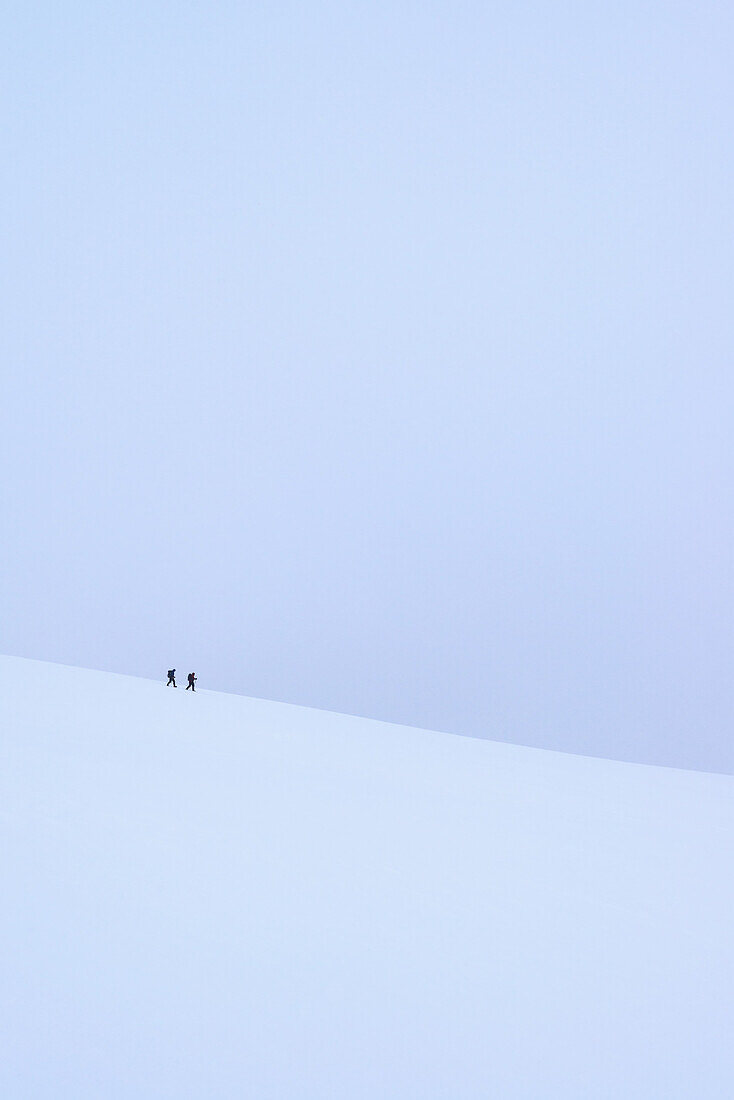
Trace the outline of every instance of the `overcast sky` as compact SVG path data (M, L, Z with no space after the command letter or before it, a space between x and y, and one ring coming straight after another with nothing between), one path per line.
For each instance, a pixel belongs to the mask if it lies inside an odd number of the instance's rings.
M732 397L734 10L722 3L326 3L31 3L6 5L1 36L3 295L1 651L164 679L168 666L198 672L199 685L525 744L691 767L733 771Z

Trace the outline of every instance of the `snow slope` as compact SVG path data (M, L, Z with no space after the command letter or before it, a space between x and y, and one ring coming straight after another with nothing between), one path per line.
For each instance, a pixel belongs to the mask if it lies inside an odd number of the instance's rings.
M2 873L0 1006L0 1096L5 1100L219 1100L407 1100L728 1098L734 1095L733 931L734 779L575 757L428 732L235 696L167 689L160 683L4 657L0 660Z

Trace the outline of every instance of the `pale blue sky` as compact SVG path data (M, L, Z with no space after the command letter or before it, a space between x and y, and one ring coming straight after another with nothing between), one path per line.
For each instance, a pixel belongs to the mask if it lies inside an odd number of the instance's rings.
M2 490L6 533L0 577L0 651L154 677L195 667L204 686L523 743L681 766L733 770L732 458L734 11L719 3L194 4L145 2L120 5L18 3L4 7L0 73L4 102Z

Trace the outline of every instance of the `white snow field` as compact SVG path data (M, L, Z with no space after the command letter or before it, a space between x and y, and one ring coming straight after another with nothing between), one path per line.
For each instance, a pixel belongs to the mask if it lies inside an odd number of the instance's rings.
M0 1097L4 1100L241 1100L482 1100L734 1098L734 778L617 763L475 740L228 695L168 688L157 682L4 657L0 661L2 871L0 905Z

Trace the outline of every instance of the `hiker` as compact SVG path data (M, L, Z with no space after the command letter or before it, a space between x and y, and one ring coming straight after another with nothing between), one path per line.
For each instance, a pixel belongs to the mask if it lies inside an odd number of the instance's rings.
M187 677L188 681L186 690L192 689L190 690L195 691L195 687L194 685L197 678L195 674L192 671Z
M168 676L168 681L166 686L170 686L171 684L175 687L177 686L175 680L175 675L176 669L169 669L167 674Z

